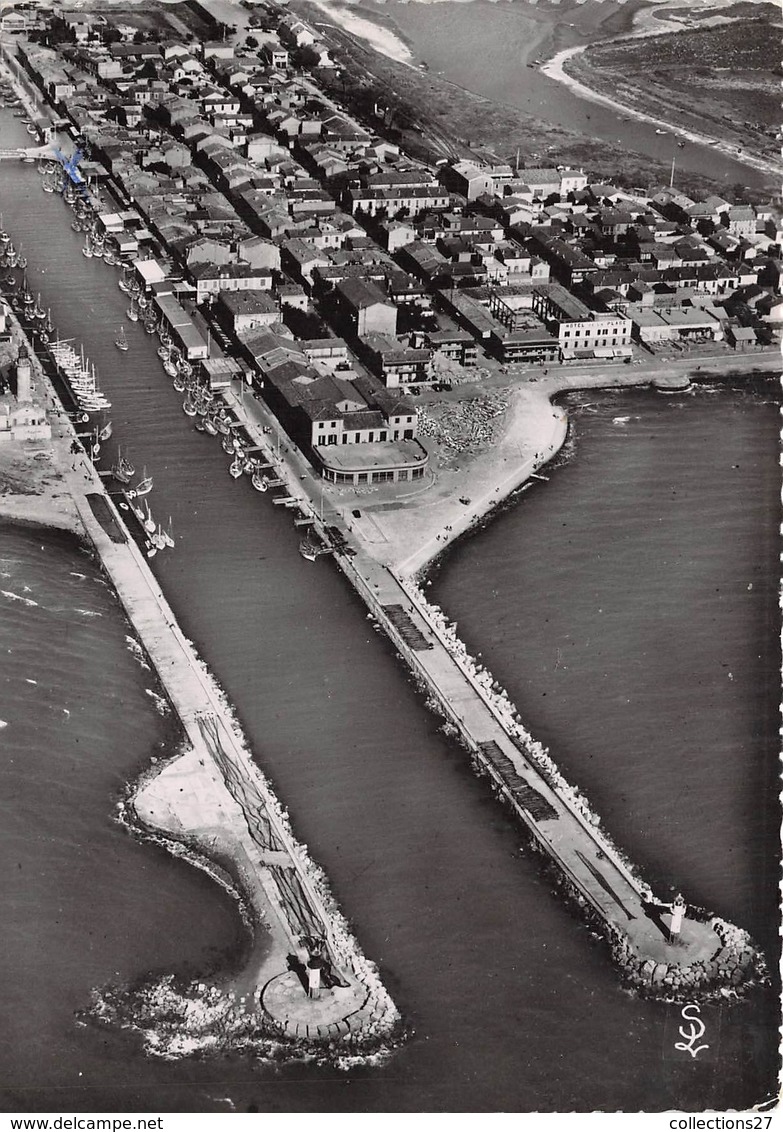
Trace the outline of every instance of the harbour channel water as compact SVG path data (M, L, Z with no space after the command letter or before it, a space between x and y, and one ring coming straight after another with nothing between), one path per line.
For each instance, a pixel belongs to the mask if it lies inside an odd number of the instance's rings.
M28 256L30 287L41 295L61 333L82 342L113 402L114 439L154 476L152 512L173 524L177 547L151 562L180 623L225 688L265 772L291 813L294 830L329 875L334 894L413 1032L405 1046L383 1063L353 1067L255 1063L249 1056L169 1063L146 1059L133 1038L77 1022L73 1014L102 982L207 964L219 950L241 950L239 918L218 886L155 847L137 844L111 820L117 793L172 733L145 691L151 680L126 648L124 623L86 557L61 536L2 529L3 556L17 561L11 592L40 602L37 608L7 598L0 609L7 646L37 659L23 671L13 652L0 651L0 676L9 688L35 678L2 734L4 795L11 813L0 834L4 872L17 878L16 946L7 956L2 990L18 1021L3 1037L1 1078L5 1108L84 1111L490 1111L745 1108L774 1090L776 998L756 989L746 1002L703 1009L710 1049L696 1060L675 1050L679 1008L637 999L623 989L603 947L557 896L516 826L439 728L355 595L328 562L304 562L290 517L227 473L228 459L214 440L195 432L155 353L156 340L127 325L130 351L122 356L112 345L127 305L115 269L85 258L63 202L42 192L34 166L0 164L2 223ZM775 825L772 804L777 663L769 655L776 571L777 419L775 407L742 394L722 393L669 403L644 394L618 397L610 413L635 418L623 432L603 407L580 415L576 458L481 536L458 547L432 587L552 746L553 753L605 810L607 825L664 890L679 886L774 946ZM619 593L633 576L640 603L650 582L647 559L660 479L681 493L693 528L719 514L725 538L709 537L709 578L730 591L713 630L735 677L729 734L700 730L720 702L713 684L679 667L671 635L642 650L618 628L600 644L599 677L553 686L554 712L539 708L553 664L548 605L582 645L583 624L612 575L589 549L617 513L589 512L588 503L626 491L621 542L628 560L614 582ZM663 589L671 632L683 633L709 598L672 573ZM623 704L664 683L683 698L636 715ZM75 706L86 738L60 727L60 708ZM676 764L661 735L686 747L698 770ZM706 474L729 450L743 473ZM42 605L61 607L58 634L37 611ZM5 113L0 129L10 145L19 124ZM511 587L524 562L530 593ZM564 524L579 524L570 544L557 534Z
M677 147L677 136L671 132L661 133L654 124L634 119L620 111L582 98L538 69L537 63L568 47L589 43L629 30L631 12L639 5L612 6L587 2L568 8L535 8L524 2L499 3L494 0L447 0L432 2L409 0L364 0L359 9L363 14L397 28L416 62L425 61L431 72L494 102L509 105L532 117L661 161L668 168L674 158L677 169L708 176L730 188L735 184L761 187L773 184L769 176L709 146L687 142L683 148ZM321 6L338 19L342 4L323 0Z

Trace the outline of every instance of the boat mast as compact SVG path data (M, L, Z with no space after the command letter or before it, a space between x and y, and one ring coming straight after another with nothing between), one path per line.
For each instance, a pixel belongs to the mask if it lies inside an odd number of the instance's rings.
M674 179L675 163L675 155L673 155L672 162L670 181L670 189L673 188Z

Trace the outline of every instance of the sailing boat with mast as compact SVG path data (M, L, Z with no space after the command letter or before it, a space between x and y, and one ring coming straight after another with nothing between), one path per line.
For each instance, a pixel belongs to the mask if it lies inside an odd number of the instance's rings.
M120 327L120 331L118 336L115 340L115 345L120 351L125 352L129 350L129 345L125 336L124 325Z
M136 471L135 466L127 458L122 456L121 447L119 447L116 461L111 470L112 476L119 482L123 484L129 484Z
M147 475L146 465L142 473L142 478L133 490L135 496L138 497L147 495L152 489L153 485L153 481L152 477Z
M135 303L135 296L131 296L131 305L126 311L126 316L133 322L138 322L139 316Z

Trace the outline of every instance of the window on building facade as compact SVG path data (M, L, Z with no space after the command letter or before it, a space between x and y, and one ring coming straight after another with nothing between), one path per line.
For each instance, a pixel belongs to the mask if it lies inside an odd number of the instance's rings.
M420 467L412 469L411 476L412 479L416 479L423 478L424 474L424 468Z

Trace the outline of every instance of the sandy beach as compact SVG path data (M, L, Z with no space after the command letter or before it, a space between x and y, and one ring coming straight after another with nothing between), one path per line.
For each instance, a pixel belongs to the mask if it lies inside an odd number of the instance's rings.
M412 64L413 54L403 40L392 31L381 24L357 14L355 10L348 7L336 7L322 0L309 0L310 4L326 16L334 23L350 34L362 40L375 50L389 58L401 63Z
M464 455L453 461L445 460L440 445L424 438L430 457L430 481L413 497L390 499L351 496L362 517L348 519L349 529L368 554L401 577L409 577L421 571L450 544L481 521L556 456L565 441L568 429L567 414L550 400L561 391L589 387L618 388L624 386L649 384L649 374L622 367L622 372L579 375L566 373L537 378L536 383L526 382L504 392L509 405L487 447L475 456ZM335 490L335 501L339 506L348 495Z
M81 525L68 486L56 462L54 450L48 445L37 444L25 446L19 444L9 443L0 447L0 518L81 532Z
M736 148L721 140L679 125L639 110L592 89L571 75L567 69L568 62L585 52L584 46L566 48L544 64L541 69L548 77L562 83L581 98L609 107L621 114L662 128L676 136L692 143L708 146L749 167L771 175L783 175L783 162L771 162L747 153L737 154Z
M164 841L171 852L187 856L241 898L252 942L242 970L213 986L171 987L166 979L137 988L127 999L122 993L98 997L97 1016L134 1029L142 1016L147 1024L141 1027L149 1051L179 1054L283 1037L320 1043L348 1038L354 1046L374 1047L398 1025L398 1013L332 900L325 877L292 835L287 816L253 759L224 694L181 630L141 550L125 530L121 511L116 511L95 468L81 448L74 453L75 430L34 357L34 394L50 407L51 441L5 442L0 448L0 518L73 530L94 550L184 730L187 747L167 765L149 768L132 792L125 810L131 828ZM315 1000L307 997L301 984L275 991L290 975L289 956L300 951L302 935L323 938L340 981ZM105 501L111 531L90 506L98 497ZM14 341L24 337L14 318Z
M707 146L748 167L765 173L783 175L783 162L771 161L747 152L737 153L737 145L728 143L719 136L714 136L684 126L639 109L592 88L569 73L568 64L584 54L588 45L575 45L559 51L542 65L541 70L548 77L562 84L578 97L610 108L622 115L653 125L689 142ZM635 13L632 32L612 38L627 40L683 31L684 23L660 17L671 7L678 7L673 3ZM700 22L700 26L724 20L719 15L713 19ZM611 43L612 39L603 42Z
M426 436L419 437L430 454L429 479L415 492L404 496L383 488L360 494L354 490L330 488L328 493L356 541L367 554L403 579L421 572L456 539L479 524L532 477L540 476L566 440L568 429L567 413L551 401L560 393L590 389L613 389L676 382L698 367L686 357L662 367L654 362L643 366L569 370L562 366L558 372L519 380L510 388L510 379L500 376L492 379L493 392L508 400L508 407L481 451L452 457L439 442ZM781 365L776 351L741 359L725 354L698 368L719 374L755 368L777 373ZM486 381L475 387L460 386L453 396L456 402L486 394Z

